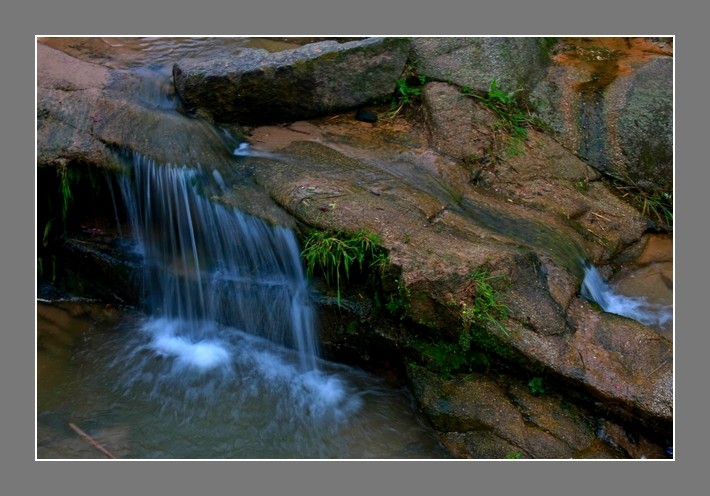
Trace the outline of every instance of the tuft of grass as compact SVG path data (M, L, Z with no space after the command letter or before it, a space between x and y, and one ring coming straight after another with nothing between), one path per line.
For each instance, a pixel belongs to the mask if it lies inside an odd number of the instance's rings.
M479 95L467 86L461 88L462 95L478 99L482 105L495 113L498 119L494 125L494 130L504 134L507 138L507 144L506 153L511 156L523 154L524 143L527 138L527 129L537 125L536 121L528 112L523 110L521 105L516 96L522 89L506 93L498 87L497 80L493 79L486 95Z
M507 318L509 310L506 305L498 301L498 293L490 282L503 276L491 276L486 268L479 268L470 274L471 283L472 301L470 305L463 301L459 302L461 321L463 325L463 331L460 335L460 344L467 351L470 347L471 337L470 332L475 329L484 327L492 323L508 336L508 332L500 321Z
M334 232L311 230L305 242L301 257L305 260L308 277L313 277L317 270L322 273L328 285L335 285L338 304L341 300L341 289L344 283L349 281L354 270L362 273L369 272L368 280L370 284L374 284L378 277L383 275L389 264L389 258L385 250L380 246L381 240L377 234L362 230L351 233L340 231Z
M640 210L641 214L657 224L662 229L668 232L672 232L674 220L673 209L673 197L672 193L664 192L648 192L637 185L628 176L621 178L611 177L611 186L617 191L621 198Z
M671 193L659 193L661 194L649 195L642 195L642 215L649 217L662 225L668 230L672 230L673 222L673 198Z

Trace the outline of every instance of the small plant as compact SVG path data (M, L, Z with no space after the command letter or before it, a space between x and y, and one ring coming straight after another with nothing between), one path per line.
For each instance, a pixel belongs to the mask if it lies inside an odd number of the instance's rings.
M75 195L76 192L82 192L80 196L85 197L89 194L100 195L100 173L95 169L66 164L57 168L59 201L61 202L61 220L65 233L68 228L70 210L76 203L77 199Z
M373 249L371 249L371 260L369 266L370 271L369 272L368 280L371 285L376 285L378 281L381 281L390 265L391 261L387 253L378 245ZM376 238L379 244L379 237Z
M493 128L507 135L508 146L507 153L512 156L523 154L523 143L527 138L527 128L532 127L535 122L528 112L522 112L515 95L522 90L506 93L499 88L495 78L490 84L488 94L483 96L473 92L469 86L462 87L461 92L464 96L472 97L481 101L482 105L494 112L499 117Z
M501 276L491 276L484 267L471 273L471 282L467 289L471 296L471 303L451 301L447 305L458 308L462 328L459 333L457 342L452 342L446 338L442 338L432 341L414 341L413 346L419 352L427 367L444 379L451 379L454 373L465 371L469 372L475 368L488 368L490 364L488 357L479 351L472 350L472 345L475 341L477 346L488 341L485 334L476 334L480 329L490 324L495 324L506 336L510 335L500 321L508 316L508 307L498 301L497 291L493 288L491 281Z
M67 212L68 214L69 207L73 200L73 197L70 183L74 180L74 176L67 167L61 167L57 169L60 180L60 192L62 199L62 221L66 226Z
M339 330L339 334L348 335L356 335L358 331L358 325L357 321L350 321L345 329L342 328Z
M509 335L500 320L507 318L509 310L507 306L499 302L497 293L490 281L503 276L490 276L486 268L479 268L470 275L471 283L468 291L473 293L471 306L462 300L459 304L461 321L466 332L461 332L462 346L467 349L470 345L470 331L474 328L484 327L488 324L495 324L504 334Z
M531 378L528 384L531 394L535 396L546 393L546 390L543 384L543 378L538 376Z
M588 191L590 188L589 180L587 179L581 179L575 183L575 187L577 190L581 192Z
M49 244L53 226L54 222L54 218L52 218L46 223L43 231L42 246L45 248L47 248Z
M394 93L391 104L391 109L387 116L392 119L396 117L402 110L405 106L414 104L419 101L421 94L421 87L426 83L426 76L417 74L416 70L413 65L409 65L401 77L396 81Z
M301 255L305 261L308 276L312 277L317 269L321 271L328 285L335 284L338 304L340 304L342 284L350 280L353 264L359 272L363 274L365 267L376 270L371 273L371 277L377 277L377 273L382 274L389 263L389 259L381 245L379 235L363 230L359 230L351 234L340 231L331 232L312 230L307 238Z
M672 193L663 193L654 195L642 196L643 205L641 209L643 215L655 220L666 227L670 230L673 224L673 202Z
M522 457L522 453L520 452L512 452L505 455L505 459L519 459Z
M397 295L390 295L389 300L384 307L394 316L399 318L401 320L405 318L409 309L410 292L402 280L397 280Z

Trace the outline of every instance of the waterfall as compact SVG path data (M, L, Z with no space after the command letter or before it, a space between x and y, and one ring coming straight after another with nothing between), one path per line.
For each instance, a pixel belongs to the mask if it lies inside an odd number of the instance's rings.
M136 247L144 261L145 308L152 317L174 323L154 334L154 347L159 351L200 368L208 368L228 360L227 353L214 329L214 323L232 327L298 351L302 369L315 370L318 351L315 328L315 313L309 298L309 287L302 264L297 240L291 229L268 225L265 221L212 201L201 192L210 178L220 180L200 169L158 163L137 153L132 153L130 172L122 177L121 186Z

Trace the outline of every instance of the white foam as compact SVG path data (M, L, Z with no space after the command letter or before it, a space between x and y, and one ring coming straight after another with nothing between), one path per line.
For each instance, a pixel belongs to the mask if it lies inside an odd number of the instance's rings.
M317 370L303 371L295 361L279 354L276 350L257 350L251 349L248 355L248 360L252 362L259 376L270 384L270 387L280 389L291 398L293 407L300 411L307 412L310 418L321 420L330 419L337 422L345 420L362 406L362 400L359 395L353 394L352 388L337 375Z
M244 142L239 144L237 148L233 150L233 155L237 156L258 157L268 157L277 158L278 155L268 152L260 151L252 148L248 143Z
M231 360L231 354L228 350L226 344L218 340L206 339L193 341L183 336L175 335L180 323L166 319L151 319L144 325L144 330L151 333L153 337L149 345L154 351L161 355L175 357L178 365L193 367L199 370L204 371L220 366L227 366Z

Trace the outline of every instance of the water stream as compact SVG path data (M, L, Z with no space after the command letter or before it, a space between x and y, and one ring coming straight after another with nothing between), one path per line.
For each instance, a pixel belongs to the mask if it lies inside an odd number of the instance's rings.
M509 218L502 212L480 204L464 199L461 209L477 223L499 234L513 238L522 243L546 252L570 272L579 275L582 279L580 293L584 298L597 304L606 312L627 317L660 331L667 329L673 318L673 306L654 302L643 296L630 296L620 293L614 286L604 279L600 272L586 257L583 250L570 239L563 236L556 230L532 221L519 218Z
M309 300L308 287L295 234L284 227L267 225L265 221L211 201L200 193L200 185L210 178L201 170L182 166L160 165L138 154L133 154L131 172L122 176L121 190L129 212L133 234L144 261L144 286L147 290L147 310L150 315L176 323L173 333L159 336L154 345L169 354L179 353L184 360L188 356L182 351L187 344L202 345L193 358L209 360L208 354L227 359L217 340L209 341L211 328L214 322L239 328L297 350L304 370L314 370L317 345L313 308Z
M581 293L585 298L598 304L606 312L627 317L658 330L665 330L673 320L673 305L652 302L644 296L630 296L621 294L615 287L604 279L596 267L586 261L584 267L584 277L581 288Z

